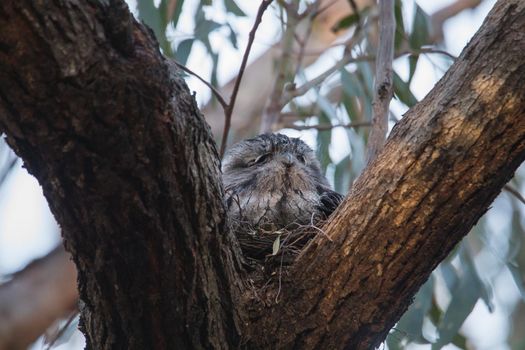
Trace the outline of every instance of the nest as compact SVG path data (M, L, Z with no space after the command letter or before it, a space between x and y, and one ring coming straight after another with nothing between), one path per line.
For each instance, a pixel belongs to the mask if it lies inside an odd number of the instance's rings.
M243 255L248 274L247 280L250 292L248 297L253 300L253 310L259 309L261 303L268 306L279 302L279 297L288 275L289 267L312 239L318 235L326 235L318 226L322 226L322 220L309 225L292 224L284 228L275 228L270 225L251 227L245 223L235 222L232 228L238 239Z
M271 266L277 263L280 267L290 265L301 252L309 241L318 235L325 233L318 227L321 223L317 221L316 226L312 223L308 225L292 224L282 228L278 228L267 225L253 227L239 223L234 224L234 231L239 242L244 257L250 265L255 265Z

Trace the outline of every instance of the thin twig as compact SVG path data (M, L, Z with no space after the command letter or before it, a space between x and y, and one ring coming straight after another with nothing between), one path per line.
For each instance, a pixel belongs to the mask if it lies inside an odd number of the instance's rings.
M255 38L255 34L259 25L261 22L263 14L272 2L274 0L263 0L257 12L254 24L249 34L249 37L246 49L245 50L239 72L236 79L231 97L228 105L225 109L225 121L223 133L220 150L220 155L222 159L226 148L228 135L231 123L231 119L235 103L239 88L247 63L250 51Z
M262 133L271 131L273 126L278 120L282 107L280 103L281 96L283 95L287 81L287 80L292 73L292 63L291 58L294 45L295 32L297 24L299 20L297 11L299 4L299 0L293 0L285 7L287 18L286 28L281 40L282 50L281 56L278 61L277 75L267 106L264 111L261 120L260 132Z
M283 96L281 100L280 105L284 107L288 103L294 98L303 95L307 92L312 88L318 85L324 81L330 76L347 65L353 63L370 60L372 58L369 56L361 56L354 58L349 54L344 56L340 61L336 62L333 66L322 73L318 76L305 83L299 87L289 91Z
M366 127L371 126L371 123L367 121L368 122L359 122L343 124L323 125L302 125L286 124L281 127L286 128L288 128L298 130L300 131L303 130L315 129L319 131L324 131L331 130L334 128L340 127L347 128L351 128Z
M347 54L331 67L321 74L300 86L292 90L288 91L281 101L283 107L294 98L303 95L312 88L320 84L330 76L350 63L354 63L368 61L372 61L376 59L376 55L363 55L356 57L352 57L351 54ZM396 53L395 58L397 58L406 55L434 54L442 54L456 61L457 57L443 50L431 48L421 48L417 50L406 50Z
M395 29L394 6L394 0L384 0L379 3L380 16L379 21L380 27L378 52L376 62L376 76L374 89L372 126L369 137L367 157L369 162L374 159L382 148L384 144L388 127L388 114L390 101L393 95L393 71L392 64L394 56L394 37Z
M218 90L212 85L196 73L191 70L185 66L173 59L170 59L175 65L187 73L193 75L203 83L210 89L217 99L217 100L222 107L225 112L228 107L228 105Z
M525 204L525 199L518 190L515 189L508 184L504 186L504 190L505 190L511 194L518 199L521 203Z
M294 98L300 96L304 95L307 91L321 83L330 76L350 63L366 60L368 59L364 56L355 58L352 55L351 49L358 43L361 38L361 23L359 22L352 37L344 43L346 48L343 57L330 68L318 76L303 84L302 86L291 89L282 94L279 104L279 111Z
M46 350L51 350L58 339L59 339L64 335L66 331L74 320L79 314L79 310L75 310L75 311L71 313L66 322L60 329L57 334L55 334L52 340L51 340L46 348Z
M304 37L300 40L296 40L299 42L299 53L297 59L295 74L294 76L298 75L300 71L304 57L306 45L310 37L312 31L313 25L312 26L313 21L318 13L317 10L319 5L319 1L315 1L311 6L313 6L308 10L312 12L309 18L309 22L307 26L307 30Z

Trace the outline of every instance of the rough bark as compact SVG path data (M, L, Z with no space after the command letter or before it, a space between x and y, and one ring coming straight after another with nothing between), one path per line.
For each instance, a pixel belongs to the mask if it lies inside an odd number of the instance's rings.
M89 348L108 349L226 348L237 340L238 334L232 289L237 285L225 225L218 156L207 126L181 78L172 79L151 32L133 19L123 1L111 1L108 7L97 1L1 1L0 11L0 127L8 136L8 142L23 159L28 170L39 180L52 211L62 228L66 248L72 253L79 272L80 295L83 302L82 321Z
M283 282L279 303L270 307L247 304L236 262L238 251L226 227L217 154L209 130L181 78L170 73L150 32L132 18L120 1L111 1L109 6L94 1L60 0L42 2L5 0L0 3L0 128L8 135L8 141L42 185L53 212L62 227L65 242L78 267L80 294L84 304L82 317L89 348L106 349L235 348L241 346L256 348L335 348L368 349L378 344L410 303L412 297L436 265L471 228L525 157L525 90L520 83L525 79L522 49L525 45L525 3L519 0L501 1L452 69L421 104L417 105L393 131L382 153L360 177L347 200L324 229L331 240L317 238L293 266L289 279ZM247 306L253 319L245 319Z
M328 349L345 347L351 349L368 349L378 346L411 302L413 296L435 267L471 229L525 158L525 62L522 57L525 44L525 2L517 1L499 1L479 31L467 46L458 60L426 98L411 110L394 128L383 151L356 181L347 199L324 229L326 234L313 241L297 262L289 283L282 285L282 301L270 312L272 316L256 320L254 342L259 344L263 334L279 334L279 337L265 337L262 346L308 349Z

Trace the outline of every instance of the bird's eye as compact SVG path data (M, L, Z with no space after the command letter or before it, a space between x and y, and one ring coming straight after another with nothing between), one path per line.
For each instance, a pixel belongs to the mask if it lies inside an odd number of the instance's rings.
M306 162L306 158L302 155L298 155L297 158L301 163L305 164Z
M261 164L263 163L269 158L270 154L271 153L268 153L261 155L256 158L252 161L250 165Z

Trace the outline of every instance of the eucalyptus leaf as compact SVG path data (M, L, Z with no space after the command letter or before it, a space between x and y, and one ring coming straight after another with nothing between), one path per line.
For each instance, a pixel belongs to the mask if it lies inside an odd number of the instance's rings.
M332 129L328 130L322 131L317 131L317 157L320 161L323 173L325 173L328 166L331 162L331 159L329 153L329 147L331 140ZM321 110L321 112L319 115L319 124L326 125L331 123L331 119L328 113L332 114L332 118L335 112L329 102L323 97L319 95L317 103Z
M190 39L186 39L180 42L178 46L176 51L175 56L178 62L184 65L186 64L192 48L195 39L191 38Z
M230 42L235 49L238 49L237 34L229 23L226 24L229 29L229 38Z
M331 29L334 33L340 30L349 28L353 25L359 22L360 16L358 13L353 13L347 16L346 16L336 23Z
M409 72L408 85L412 81L414 74L416 70L418 61L420 56L416 54L414 55L409 55L408 59L409 65Z
M397 337L389 342L393 343L397 341L394 339L402 339L403 341L421 344L429 344L429 342L423 335L423 322L432 305L432 301L434 285L434 278L431 276L416 295L416 296L413 302L395 327L395 329L399 331L403 338ZM398 343L396 346L401 349L402 344Z
M439 334L439 338L432 346L432 350L437 350L452 342L462 324L472 311L475 305L481 296L481 290L483 287L480 283L479 279L471 264L465 258L465 250L460 251L460 258L462 261L462 275L452 295L452 298L437 328Z
M413 106L418 102L416 98L410 90L409 84L403 81L395 71L394 73L394 77L393 81L394 85L394 92L398 99L402 102L409 107Z
M274 240L272 248L272 255L274 255L274 256L278 254L280 247L280 236L279 234L275 240Z
M238 5L236 4L234 0L224 0L224 4L226 8L227 11L237 16L243 17L241 16L246 16L246 13L240 9Z
M347 193L348 191L351 178L350 168L351 166L350 159L350 155L346 155L340 162L336 164L335 168L334 179L334 188L336 192L343 194Z
M455 289L459 279L458 274L456 269L451 263L447 261L443 261L440 265L439 267L443 276L446 285L450 293L452 293Z
M345 95L342 100L343 105L348 115L351 122L357 122L362 120L362 119L359 112L358 113L358 108L356 107L357 101L358 100L356 97L352 97Z
M467 339L462 335L458 333L454 338L451 343L461 349L467 349Z
M419 50L423 46L429 43L429 17L420 6L416 2L415 7L415 11L412 26L412 32L410 33L409 40L410 48L415 51ZM416 69L419 55L410 55L408 59L409 61L409 74L408 83L411 82Z
M423 46L429 43L429 17L420 6L416 2L415 7L415 12L412 27L412 31L409 37L409 43L411 48L415 50L419 49Z
M493 312L494 308L492 287L483 280L478 272L473 260L471 253L467 249L461 257L462 264L466 264L471 274L472 272L472 278L477 280L476 283L480 286L479 290L481 299L483 300L489 310L489 312Z
M364 94L361 84L354 74L350 73L345 69L341 69L340 74L341 84L344 92L349 96L363 96Z
M506 266L511 274L512 277L517 287L524 302L525 302L525 280L523 275L522 274L520 266L515 261L511 261L506 263Z
M153 0L143 0L137 2L137 7L139 18L147 25L152 29L165 55L172 56L173 52L172 53L171 45L166 36L166 32L167 22L163 17L159 8L155 7Z
M402 5L402 0L395 0L394 11L396 25L394 41L394 46L396 50L400 49L404 42L406 37L404 23Z

